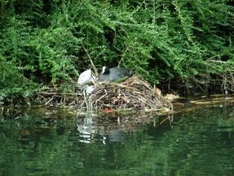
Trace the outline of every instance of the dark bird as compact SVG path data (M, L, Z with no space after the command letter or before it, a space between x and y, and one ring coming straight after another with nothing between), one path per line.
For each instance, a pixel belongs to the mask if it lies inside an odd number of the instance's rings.
M125 68L119 67L110 68L106 66L103 66L102 71L102 72L99 76L99 81L103 81L116 82L120 81L132 76L132 74L133 74L131 70Z

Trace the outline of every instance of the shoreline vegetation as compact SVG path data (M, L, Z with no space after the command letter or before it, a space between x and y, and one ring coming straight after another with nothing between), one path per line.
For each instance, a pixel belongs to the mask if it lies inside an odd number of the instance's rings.
M0 95L0 105L35 105L55 106L77 106L81 109L90 107L89 101L77 87L77 79L84 70L91 68L97 76L103 65L114 67L119 65L133 70L135 76L121 83L98 84L92 96L92 108L108 110L112 109L149 109L154 110L167 108L170 112L173 108L170 96L193 97L204 95L208 97L213 94L221 93L227 97L234 91L234 48L233 44L234 38L234 1L230 0L199 1L191 0L187 1L177 0L170 2L160 0L147 2L129 1L72 1L68 0L54 1L12 1L2 0L0 4Z

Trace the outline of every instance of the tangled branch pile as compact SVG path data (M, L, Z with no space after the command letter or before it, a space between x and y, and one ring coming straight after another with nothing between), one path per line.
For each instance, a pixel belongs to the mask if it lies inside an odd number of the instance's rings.
M83 109L90 110L100 110L104 109L117 110L148 110L152 111L169 110L173 110L173 106L170 100L156 92L156 89L146 82L136 77L132 77L120 83L106 82L100 82L96 83L94 89L91 93L87 95L81 92L84 90L79 90L76 92L62 93L54 87L49 87L49 89L44 91L37 94L37 100L41 103L47 106L58 106L60 105L72 107L78 107L78 109L82 111Z
M88 100L92 103L92 107L96 109L103 109L105 108L117 110L129 109L142 110L159 110L163 108L167 108L171 111L173 105L162 96L155 93L155 88L151 87L147 82L143 81L136 77L132 77L121 83L103 82L97 84L93 92L88 96Z

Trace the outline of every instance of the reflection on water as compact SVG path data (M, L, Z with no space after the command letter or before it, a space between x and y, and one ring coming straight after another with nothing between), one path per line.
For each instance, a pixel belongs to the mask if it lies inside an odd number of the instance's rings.
M96 132L95 127L94 117L85 117L83 123L79 124L77 124L77 130L79 131L80 135L79 134L80 139L79 140L80 142L89 143L92 141L93 137L93 136Z
M234 175L234 112L233 106L199 109L192 112L175 114L173 122L165 116L159 117L153 114L135 113L131 115L121 116L117 115L112 118L102 115L98 117L94 116L81 117L81 118L72 117L58 118L54 116L44 116L24 113L20 116L12 114L0 116L0 157L0 175L91 175Z
M122 125L119 123L112 120L112 123L106 123L100 122L98 121L98 117L86 116L88 117L83 118L83 120L77 123L77 129L79 133L79 142L86 143L94 143L98 141L100 141L104 144L108 143L109 142L123 142L125 138L125 131L130 129L124 125ZM134 122L132 122L133 124L131 125L134 125Z

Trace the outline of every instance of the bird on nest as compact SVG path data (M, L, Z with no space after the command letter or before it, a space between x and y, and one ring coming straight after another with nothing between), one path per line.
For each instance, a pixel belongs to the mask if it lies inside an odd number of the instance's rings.
M87 69L86 71L82 72L79 76L77 83L80 88L84 90L86 94L91 94L94 89L94 86L89 84L94 84L95 79L96 79L93 74L91 70L92 69Z
M100 75L99 76L99 81L104 82L104 81L109 82L118 82L126 79L127 78L132 76L133 75L132 71L126 68L120 67L116 67L110 68L107 66L103 66L102 69L102 71Z

